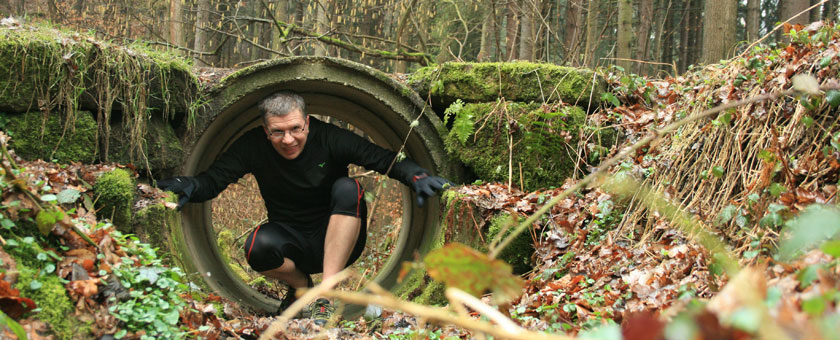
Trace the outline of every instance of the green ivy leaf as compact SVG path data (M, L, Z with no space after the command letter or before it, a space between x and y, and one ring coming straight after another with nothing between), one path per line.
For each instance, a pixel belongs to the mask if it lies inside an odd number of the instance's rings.
M759 151L758 157L764 161L768 163L772 163L775 162L775 156L771 151L764 149L763 149Z
M520 294L524 283L522 279L512 273L512 269L510 265L501 260L491 258L487 255L460 243L451 243L430 253L423 259L430 277L451 287L456 287L475 296L480 296L487 291L493 291L493 300L497 303L502 303L510 301Z
M80 196L80 191L75 189L69 188L62 191L57 195L57 199L59 204L63 204L74 203Z
M818 273L819 265L811 265L802 269L801 269L796 273L796 277L799 282L802 289L806 288L812 284L812 282L818 278Z
M729 222L736 215L738 208L730 203L722 209L719 213L716 220L716 224L721 225Z
M840 258L840 240L832 240L834 241L830 241L823 243L820 247L821 251L822 251L826 254L831 256L835 258Z
M772 196L776 198L780 197L781 194L787 191L787 188L783 185L775 182L770 185L768 190Z
M714 166L712 169L712 173L715 177L720 178L722 178L724 174L724 170L723 167L719 166Z
M840 91L836 90L831 90L826 93L825 98L826 100L833 109L838 107L839 105L840 107Z
M809 128L813 126L814 124L814 119L809 116L805 115L804 115L801 120L801 122L806 126L804 127Z
M802 310L813 317L817 317L821 316L826 309L826 302L823 296L816 296L816 297L808 299L802 301Z
M826 56L820 60L820 66L821 68L825 68L829 66L831 64L832 56Z
M793 220L789 224L789 233L782 233L790 236L782 239L779 248L779 255L782 260L790 259L801 252L806 252L822 243L826 240L830 240L840 234L840 209L829 205L814 204L807 207Z
M56 209L49 208L45 209L41 209L36 216L36 223L39 231L44 235L48 235L51 230L56 223L64 218L64 213Z
M32 290L39 290L43 285L42 283L37 280L31 280L30 283L29 288Z
M601 96L601 100L609 102L612 106L617 107L621 105L621 104L617 97L613 94L609 92L603 92Z

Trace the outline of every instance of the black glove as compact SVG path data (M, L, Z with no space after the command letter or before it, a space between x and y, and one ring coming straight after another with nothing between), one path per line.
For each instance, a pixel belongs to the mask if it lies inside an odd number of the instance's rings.
M443 189L450 187L454 184L445 178L434 176L429 176L426 172L412 177L412 182L414 190L417 194L417 199L418 205L422 207L427 197L430 197L435 195Z
M194 178L185 176L178 176L171 178L165 179L157 182L157 187L165 191L171 191L179 196L177 207L179 211L183 205L189 201L190 197L197 187L197 182Z

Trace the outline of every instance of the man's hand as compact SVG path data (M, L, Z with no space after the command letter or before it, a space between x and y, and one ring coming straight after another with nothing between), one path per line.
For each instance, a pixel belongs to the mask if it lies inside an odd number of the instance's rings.
M165 179L157 182L157 187L165 191L169 191L178 194L179 198L177 206L177 209L180 210L184 204L188 202L192 194L195 190L197 186L196 180L191 177L183 176L178 176L171 178Z
M435 195L443 189L450 187L454 184L445 178L434 176L429 176L426 172L412 177L412 182L414 190L417 194L417 201L419 206L423 206L426 198L430 197Z

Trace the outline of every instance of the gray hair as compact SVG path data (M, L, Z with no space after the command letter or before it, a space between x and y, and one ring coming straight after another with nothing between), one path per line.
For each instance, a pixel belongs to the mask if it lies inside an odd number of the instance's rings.
M283 116L295 110L300 110L304 117L304 119L307 115L305 101L300 95L290 91L279 91L268 96L259 103L259 109L262 110L264 123L267 123L268 118L272 116Z

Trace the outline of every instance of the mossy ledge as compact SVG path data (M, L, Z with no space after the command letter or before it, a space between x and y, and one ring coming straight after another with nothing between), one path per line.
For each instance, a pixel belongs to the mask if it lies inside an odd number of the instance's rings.
M24 26L0 26L0 112L7 114L20 114L46 116L60 113L62 118L72 117L84 111L90 111L97 123L96 138L92 144L85 144L100 155L97 160L108 161L113 148L122 149L118 154L126 154L118 161L135 163L142 169L149 163L146 156L159 150L150 150L146 145L149 121L153 117L158 117L176 129L191 123L201 101L198 82L187 60L167 53L153 50L141 45L119 46L79 33L64 31L48 27L23 25ZM126 138L115 143L109 141L111 130L124 129ZM76 161L89 161L86 159L72 159ZM100 151L92 147L99 145Z
M587 125L587 116L583 109L577 106L549 105L513 102L503 103L492 102L465 104L454 113L456 117L460 115L473 117L473 132L464 132L454 127L445 140L446 150L455 158L460 160L483 181L507 182L511 173L509 169L512 155L513 173L512 183L517 187L521 185L525 191L561 185L566 178L573 175L578 156L576 151L582 136L593 134L597 138L589 138L589 142L597 141L598 145L609 147L615 142L615 133L613 129L599 129ZM458 134L469 134L462 137Z
M516 62L504 63L446 63L422 68L413 73L409 79L409 85L423 97L430 95L437 112L443 113L437 108L446 107L457 99L467 102L489 102L501 97L509 101L562 102L580 106L588 109L592 98L591 108L597 107L601 94L606 88L604 79L589 69L565 67L543 63Z

